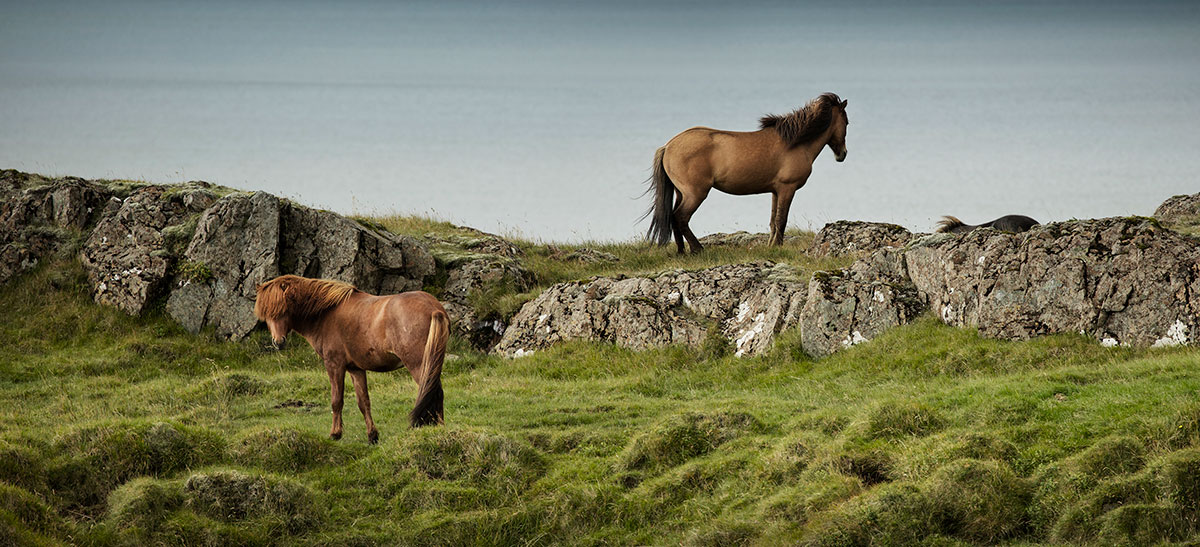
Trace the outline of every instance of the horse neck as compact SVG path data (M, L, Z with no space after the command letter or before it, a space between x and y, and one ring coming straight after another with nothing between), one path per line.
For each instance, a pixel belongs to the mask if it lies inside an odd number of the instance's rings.
M829 141L832 137L835 125L831 123L829 128L817 138L808 143L798 146L795 150L802 150L814 161L829 143Z
M316 349L332 324L329 320L340 309L357 302L365 294L356 292L351 294L342 302L314 316L302 318L292 318L291 328L307 340Z

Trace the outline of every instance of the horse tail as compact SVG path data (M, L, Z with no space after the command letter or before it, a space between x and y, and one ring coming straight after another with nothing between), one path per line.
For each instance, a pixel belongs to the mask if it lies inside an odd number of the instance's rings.
M942 220L937 223L936 233L953 233L956 228L967 226L964 222L953 216L946 215L942 217Z
M447 314L442 310L433 311L422 364L422 373L419 379L419 391L414 408L410 414L410 424L413 428L428 425L435 425L443 423L443 405L444 395L440 378L449 332L449 323Z
M657 149L652 168L652 174L649 180L650 187L647 191L654 190L654 196L653 201L643 218L647 216L651 217L651 223L646 235L646 239L660 246L665 245L669 242L672 235L673 224L671 220L673 205L674 185L666 173L663 161L666 146Z

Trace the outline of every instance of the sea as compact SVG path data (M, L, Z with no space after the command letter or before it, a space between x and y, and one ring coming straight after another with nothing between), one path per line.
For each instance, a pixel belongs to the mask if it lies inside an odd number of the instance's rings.
M348 214L429 216L505 235L555 242L632 241L646 232L647 182L655 149L689 126L752 131L763 114L788 112L829 90L849 101L848 159L839 164L825 151L792 206L790 227L816 229L839 218L888 222L927 232L943 214L976 224L1007 214L1029 215L1042 222L1120 215L1149 215L1167 196L1200 191L1200 2L925 2L429 1L66 1L0 2L0 167L46 174L168 182L196 180L282 195L311 206ZM691 221L695 233L768 229L769 195L736 197L713 192Z

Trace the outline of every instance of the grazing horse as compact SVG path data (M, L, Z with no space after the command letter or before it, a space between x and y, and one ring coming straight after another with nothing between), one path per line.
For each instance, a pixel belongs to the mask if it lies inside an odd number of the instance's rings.
M795 192L805 184L811 173L813 162L826 145L832 149L838 162L844 161L847 153L845 139L848 122L845 110L848 103L832 93L825 93L790 114L764 116L760 121L760 130L751 132L722 131L704 127L695 127L678 134L656 151L649 188L654 191L654 201L646 215L652 218L646 238L660 245L666 245L673 233L679 254L684 253L684 237L693 253L702 250L702 246L689 227L690 218L713 188L732 195L773 194L769 241L774 245L782 244L789 210Z
M257 286L255 317L266 322L276 344L282 344L289 332L294 330L306 339L323 361L331 384L333 421L330 437L336 440L342 436L342 412L345 374L350 373L359 408L365 418L369 443L377 442L378 432L371 416L365 371L386 372L404 366L418 385L418 395L409 419L412 427L443 423L443 391L440 378L448 335L448 317L441 303L429 293L417 291L385 296L370 295L344 282L284 275Z
M1026 231L1040 223L1029 217L1021 215L1007 215L979 225L968 225L953 216L943 216L942 220L937 223L936 233L966 233L978 228L989 227L999 230L1017 233Z

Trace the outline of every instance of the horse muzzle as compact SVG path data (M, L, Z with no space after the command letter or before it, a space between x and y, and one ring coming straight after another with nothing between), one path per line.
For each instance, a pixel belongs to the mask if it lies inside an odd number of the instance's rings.
M843 150L840 154L836 154L835 159L838 162L843 162L846 158L848 151Z

